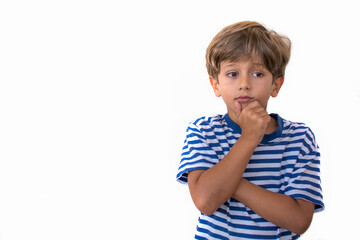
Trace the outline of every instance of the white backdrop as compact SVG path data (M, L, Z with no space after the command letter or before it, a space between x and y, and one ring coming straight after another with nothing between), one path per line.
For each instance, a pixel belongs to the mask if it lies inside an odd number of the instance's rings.
M302 239L359 239L357 232L360 209L357 203L359 158L358 154L360 83L358 61L360 36L357 32L360 19L356 1L147 1L83 1L79 0L51 1L15 1L0 2L0 240L113 239L192 239L198 214L190 198L187 187L177 183L175 178L187 124L196 117L224 113L226 109L222 101L213 95L207 76L204 57L206 48L213 36L225 26L243 20L256 20L290 37L293 43L292 56L287 70L285 83L279 96L269 102L269 111L278 113L289 120L305 122L314 131L322 152L322 178L326 210L314 216L312 225Z

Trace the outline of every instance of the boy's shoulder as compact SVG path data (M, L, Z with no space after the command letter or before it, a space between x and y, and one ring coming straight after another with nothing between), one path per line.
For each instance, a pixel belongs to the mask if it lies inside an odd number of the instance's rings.
M216 135L219 136L229 132L230 131L226 124L225 115L221 114L216 114L218 115L208 116L203 116L195 119L189 123L187 130L188 133L199 133L202 137L207 138L213 138L215 134Z
M283 123L283 128L284 130L289 132L290 133L294 133L298 132L298 133L302 132L304 133L309 132L312 134L311 128L306 124L302 122L298 122L292 121L282 118L281 119Z
M293 139L301 139L303 142L308 144L311 149L317 149L318 147L317 143L316 142L315 136L313 132L310 127L306 124L302 122L295 122L283 119L282 120L284 125L283 126L283 135L286 136L290 137Z
M203 116L195 119L188 124L191 125L199 127L199 128L209 126L213 126L217 125L222 124L225 118L225 115L219 114L212 116Z

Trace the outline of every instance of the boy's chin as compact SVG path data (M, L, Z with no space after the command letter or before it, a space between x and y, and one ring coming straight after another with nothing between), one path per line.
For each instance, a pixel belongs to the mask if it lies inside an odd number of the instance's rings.
M240 103L241 109L241 111L247 107L251 102L256 101L258 100L250 100L252 101ZM263 106L265 105L259 102L262 107L266 110L267 110L267 105ZM234 107L233 106L233 110L236 114L236 111Z
M245 102L247 103L240 103L241 109L241 111L245 108L251 103L249 102Z
M249 105L250 102L245 102L247 103L240 103L241 109L242 110Z

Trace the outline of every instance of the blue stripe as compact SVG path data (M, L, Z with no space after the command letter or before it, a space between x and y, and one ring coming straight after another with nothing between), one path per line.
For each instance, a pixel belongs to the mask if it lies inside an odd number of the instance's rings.
M281 163L282 161L282 159L250 159L249 163L252 164L262 164L267 163L265 164L274 163Z
M216 234L207 229L202 228L198 227L197 230L199 232L205 233L206 234L210 236L210 238L211 236L213 240L215 238L217 239L230 240L226 237L222 236L218 234Z
M191 133L187 135L186 134L186 139L190 139L197 138L204 140L205 142L207 138L204 137L201 133L193 132Z
M269 176L261 176L247 177L243 177L249 181L253 182L256 181L272 180L277 180L279 181L284 177L279 175L280 176L267 175Z
M205 154L197 153L195 154L191 157L183 157L181 162L183 162L191 160L194 158L200 157L199 156L208 158L216 160L218 160L218 157L216 155L212 154ZM191 155L189 153L185 154L187 153L183 154L183 156L186 156Z
M229 223L229 226L239 229L253 230L258 231L276 231L278 227L274 226L252 226L239 224Z
M316 167L314 167L310 165L304 165L306 166L302 166L301 169L308 170L315 172L320 172L320 169ZM300 168L294 168L295 171L299 169Z
M298 180L300 179L293 181L293 184L304 184L309 186L313 186L315 188L319 189L321 188L320 184L316 182L312 182L307 180Z
M278 154L284 154L282 153L286 152L286 149L284 152L284 149L279 149L281 150L256 150L253 155L263 155Z
M297 160L297 163L300 164L305 164L310 163L314 165L320 165L320 161L318 156L314 155L313 154L313 159L309 160L310 159L301 159L301 158Z
M278 237L273 235L261 235L249 234L234 232L229 232L230 235L235 237L239 237L251 239L278 239Z
M271 167L267 168L261 167L263 168L246 168L245 172L247 173L252 172L259 172L263 171L270 172L280 172L281 168L282 167L270 168Z
M297 173L294 173L290 176L294 179L300 177L308 177L314 179L315 181L319 181L320 184L320 176L307 173L301 172Z
M316 199L314 199L306 195L300 194L294 194L290 196L295 199L303 199L313 203L316 205L316 208L323 208L324 206L323 202Z
M280 237L291 236L292 233L289 231L284 231L286 232L282 232L278 234L279 239ZM292 238L293 239L297 239L301 236L299 235L297 235Z
M200 217L199 222L199 223L210 226L211 227L219 231L221 231L227 233L227 229L223 227L217 225L211 222L204 219L201 219Z
M202 144L204 144L204 141L198 140L191 140L187 142L189 145Z
M195 239L203 240L207 240L209 239L201 236L195 235Z
M300 189L292 187L287 187L285 191L285 192L289 192L293 190L296 190L296 192L305 192L305 193L307 192L311 194L320 198L322 198L322 194L320 192L312 190L313 189ZM313 198L308 197L311 199ZM302 195L304 195L303 193Z
M300 180L298 179L294 181L291 183L296 184L303 184L312 186L318 189L321 188L320 184L318 182L314 182L306 180Z
M267 190L271 189L275 190L279 190L282 185L283 184L259 184L259 186L265 189L269 189Z
M195 125L196 125L201 121L205 119L205 117L200 117L202 118L199 118L192 123Z
M227 222L227 219L241 220L249 222L263 223L268 221L262 218L253 218L249 216L253 215L257 214L256 213L252 211L249 211L247 216L231 214L225 210L221 208L220 207L217 211L220 213L221 213L228 217L227 218L223 218L213 215L209 216L212 217L216 217L218 221L225 223ZM240 207L230 206L229 209L230 211L237 212L245 212L248 210L244 207ZM234 198L233 201L236 201Z

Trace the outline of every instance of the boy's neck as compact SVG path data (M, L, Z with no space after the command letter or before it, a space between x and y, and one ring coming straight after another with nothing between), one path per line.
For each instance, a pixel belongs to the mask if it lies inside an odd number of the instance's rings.
M276 119L272 117L271 118L271 119L269 123L268 124L267 128L265 132L265 134L270 134L276 131L278 127L278 124Z

